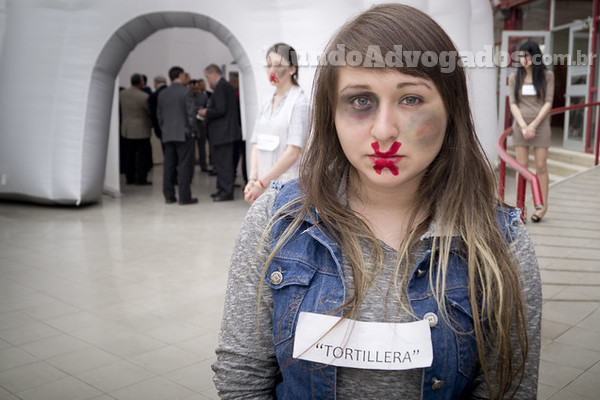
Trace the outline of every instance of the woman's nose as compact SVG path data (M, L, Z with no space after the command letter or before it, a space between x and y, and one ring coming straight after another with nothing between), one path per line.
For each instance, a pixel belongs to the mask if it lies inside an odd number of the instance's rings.
M384 144L393 141L399 136L399 127L396 112L392 107L382 106L378 109L372 128L371 134L379 143Z

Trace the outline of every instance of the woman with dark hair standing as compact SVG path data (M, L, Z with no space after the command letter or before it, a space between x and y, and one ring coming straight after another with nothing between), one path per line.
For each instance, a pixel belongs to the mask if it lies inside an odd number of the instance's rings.
M273 180L287 181L298 177L298 167L301 151L304 146L308 131L309 103L308 99L298 84L298 59L295 49L284 43L276 43L267 52L267 76L271 85L275 87L275 93L262 105L254 127L251 140L252 146L250 161L250 179L244 190L245 200L251 204L261 195Z
M520 66L516 72L509 76L509 91L510 109L514 119L512 140L515 147L517 161L522 165L528 168L529 154L529 147L533 147L536 171L541 188L544 204L543 209L537 211L531 216L532 222L540 222L547 211L548 205L549 179L547 165L547 155L551 140L551 130L549 113L552 107L554 91L554 74L542 62L542 54L539 45L531 40L520 46L519 51Z
M232 256L213 381L223 399L467 399L536 399L541 327L541 286L536 257L518 210L503 207L497 196L494 174L475 132L470 111L465 71L459 64L451 72L429 62L408 63L416 54L457 52L451 40L434 20L410 6L391 4L372 7L344 25L330 41L321 60L345 51L349 62L319 65L315 79L310 138L301 162L299 179L269 189L252 205L242 226Z

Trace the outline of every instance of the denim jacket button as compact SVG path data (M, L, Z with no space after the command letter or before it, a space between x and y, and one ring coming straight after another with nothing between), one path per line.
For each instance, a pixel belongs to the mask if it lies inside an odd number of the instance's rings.
M272 284L277 285L279 285L283 280L283 276L281 272L279 271L274 271L270 276L270 280Z
M431 385L432 390L440 390L444 386L444 382L443 380L439 380L435 377L433 377L431 381L432 385L432 387Z
M438 323L438 317L435 313L431 312L429 312L424 315L423 319L428 321L431 328L435 327Z

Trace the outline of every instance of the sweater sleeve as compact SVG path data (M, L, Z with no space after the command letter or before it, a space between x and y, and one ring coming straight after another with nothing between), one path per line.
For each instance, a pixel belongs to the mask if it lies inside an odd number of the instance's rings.
M270 189L253 204L248 213L238 235L231 260L221 329L218 346L216 350L217 359L212 368L215 373L213 380L221 399L272 399L279 369L275 355L272 331L272 316L273 310L272 295L269 287L263 284L263 269L270 251L271 234L266 234L263 238L263 233L268 224L275 193L275 189Z
M522 277L521 284L523 289L525 302L524 307L528 345L528 351L522 380L512 399L533 399L537 398L541 337L542 299L542 287L537 258L530 238L524 224L519 220L516 224L511 250L516 260ZM483 373L481 373L475 378L471 399L487 399L489 396ZM513 348L518 349L518 341L516 335L511 333ZM513 382L512 393L518 382Z

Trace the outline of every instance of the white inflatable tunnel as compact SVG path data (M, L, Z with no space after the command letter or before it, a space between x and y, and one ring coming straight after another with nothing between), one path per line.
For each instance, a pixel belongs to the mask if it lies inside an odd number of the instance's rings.
M370 6L373 1L351 0L334 0L326 2L314 0L267 0L259 2L240 0L222 0L218 2L200 2L193 0L68 0L0 0L0 198L55 204L77 205L99 201L102 197L111 119L115 95L115 81L129 53L141 42L156 31L176 27L200 29L210 33L227 46L241 76L242 119L246 126L252 127L258 103L272 93L263 71L265 50L277 41L289 42L310 60L318 55L333 32L347 19ZM419 1L403 1L421 9L436 19L451 35L460 50L476 50L493 43L491 7L488 0L462 0L451 2L441 0ZM476 125L487 152L494 156L496 110L494 69L469 70L473 106ZM310 92L314 67L301 68L300 82L305 91Z

